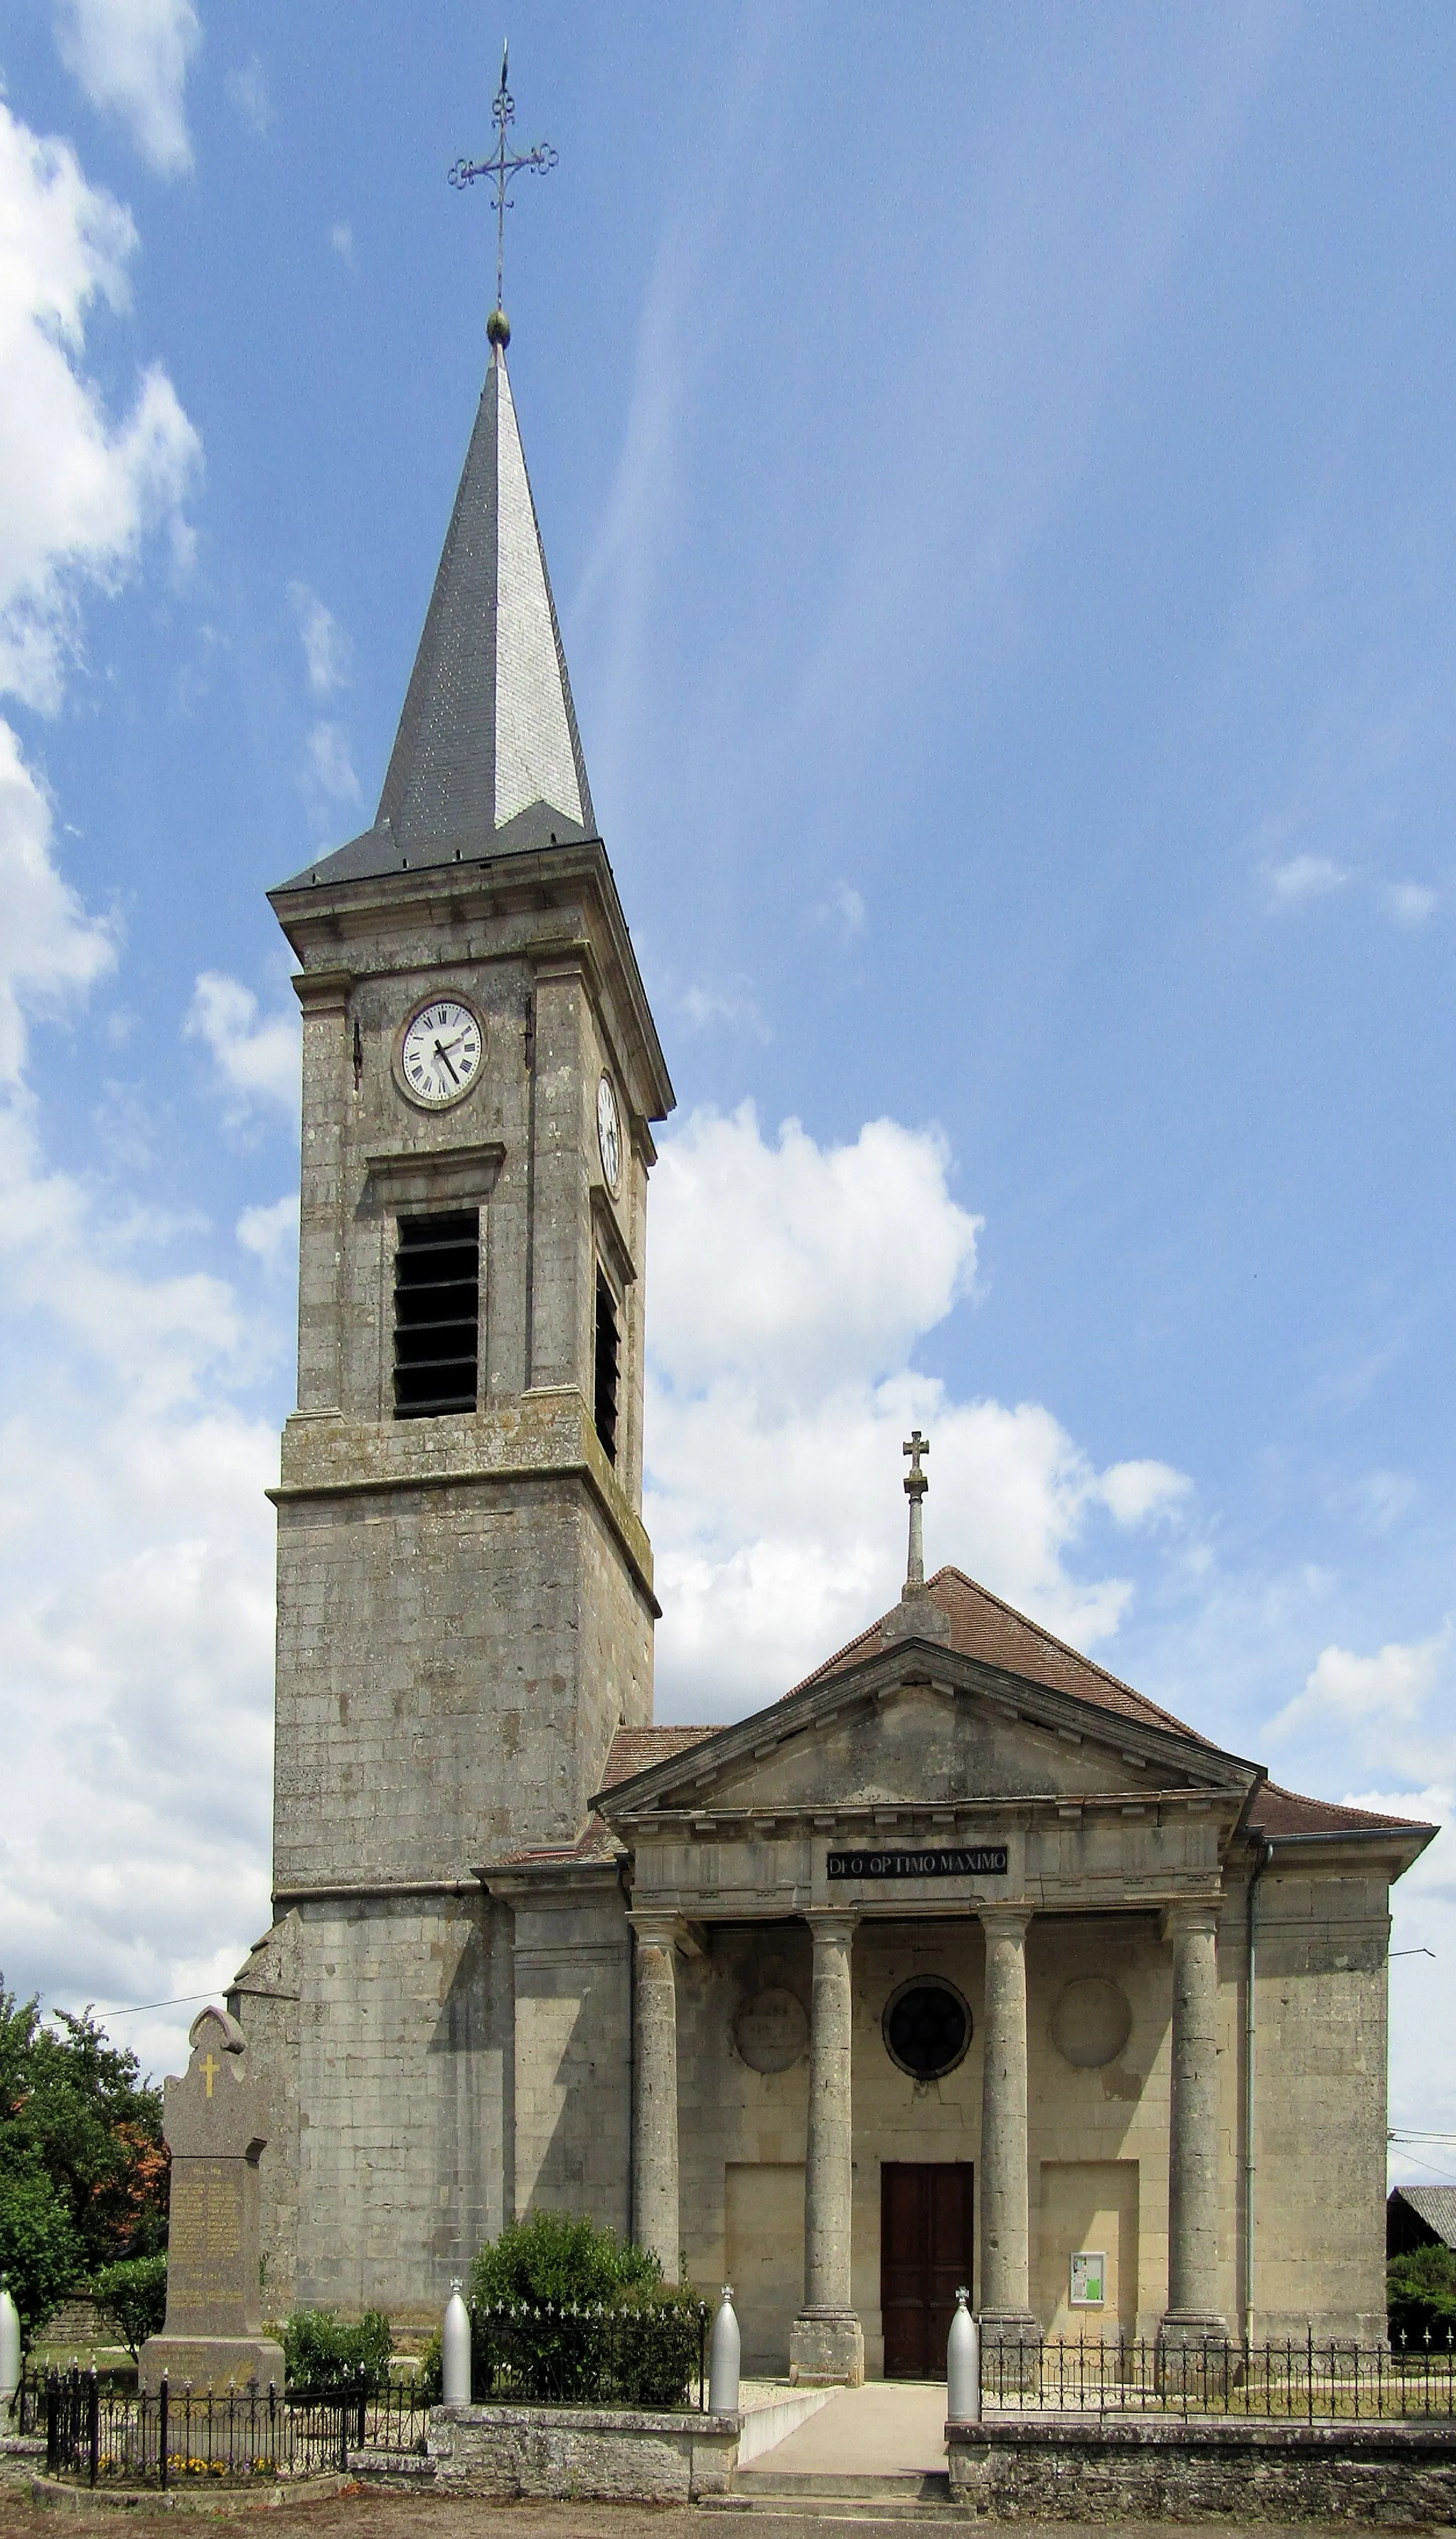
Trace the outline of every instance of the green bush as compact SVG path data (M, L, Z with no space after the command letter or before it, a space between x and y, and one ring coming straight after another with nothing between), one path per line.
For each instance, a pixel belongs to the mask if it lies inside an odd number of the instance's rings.
M618 2301L629 2292L651 2291L661 2285L661 2262L654 2253L618 2239L614 2230L586 2219L544 2212L509 2226L497 2240L479 2250L470 2273L469 2296L474 2307L489 2307L513 2302L581 2304Z
M414 2382L415 2393L420 2403L427 2406L440 2405L443 2397L443 2331L437 2327L422 2350Z
M89 2287L104 2321L111 2326L136 2362L141 2345L164 2328L167 2299L167 2259L164 2254L119 2261L99 2271Z
M334 2388L345 2382L357 2385L362 2375L368 2389L378 2389L387 2379L393 2333L387 2316L376 2310L367 2311L357 2322L344 2322L333 2309L301 2309L291 2313L284 2326L285 2380L291 2388Z
M1448 2335L1456 2330L1456 2251L1441 2243L1413 2250L1390 2261L1387 2270L1388 2326L1392 2343L1399 2349L1403 2336L1408 2348L1424 2348L1428 2330L1432 2347L1445 2347Z
M524 2401L670 2408L685 2404L698 2364L700 2345L699 2305L690 2292L664 2287L660 2259L587 2219L543 2213L511 2227L478 2253L469 2279L474 2322L473 2376L477 2396L488 2396L496 2385Z

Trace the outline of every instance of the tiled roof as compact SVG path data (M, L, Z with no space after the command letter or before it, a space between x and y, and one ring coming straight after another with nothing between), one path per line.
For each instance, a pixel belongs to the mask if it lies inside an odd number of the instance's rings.
M1399 2196L1449 2247L1456 2247L1456 2185L1438 2185L1429 2187L1403 2186L1393 2190L1393 2196Z
M1433 1831L1422 1821L1353 1808L1298 1795L1268 1781L1259 1789L1250 1812L1250 1827L1273 1838L1298 1833L1398 1830L1403 1831Z
M1201 1745L1212 1744L1184 1723L1016 1611L952 1566L941 1568L928 1583L927 1593L950 1623L950 1644L959 1654L985 1662L1127 1717L1191 1738ZM876 1652L885 1616L870 1625L794 1688L797 1692L841 1673Z
M612 1744L601 1786L605 1789L647 1770L699 1744L716 1732L710 1727L688 1726L664 1726L618 1730Z

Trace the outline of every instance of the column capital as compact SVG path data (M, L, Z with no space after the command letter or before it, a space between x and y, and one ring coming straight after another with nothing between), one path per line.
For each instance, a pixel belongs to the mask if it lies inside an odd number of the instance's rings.
M1033 1907L998 1902L977 1903L972 1909L989 1936L1001 1936L1015 1939L1022 1938L1033 1916Z
M1175 1901L1165 1906L1162 1915L1162 1936L1168 1942L1182 1936L1216 1935L1222 1911L1222 1902L1220 1897L1202 1897Z
M838 1908L809 1907L801 1915L816 1943L848 1945L852 1943L861 1916L857 1911Z
M669 1911L648 1909L629 1912L628 1919L639 1943L648 1946L674 1947L677 1942L680 1920L679 1916Z

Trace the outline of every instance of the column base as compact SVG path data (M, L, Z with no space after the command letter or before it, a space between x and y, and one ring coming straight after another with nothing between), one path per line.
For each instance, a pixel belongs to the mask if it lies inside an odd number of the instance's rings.
M1170 2344L1198 2343L1205 2340L1229 2341L1230 2333L1227 2321L1221 2314L1213 2313L1169 2311L1159 2320L1159 2343Z
M865 2377L864 2334L861 2320L852 2309L806 2308L796 2317L791 2333L790 2383L799 2386L832 2385L861 2386Z

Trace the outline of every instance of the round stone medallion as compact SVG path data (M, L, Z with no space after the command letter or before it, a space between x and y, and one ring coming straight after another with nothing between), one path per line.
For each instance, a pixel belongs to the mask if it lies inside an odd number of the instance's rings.
M1066 1985L1054 2009L1051 2024L1052 2038L1062 2057L1076 2069L1099 2069L1111 2063L1121 2054L1131 2031L1132 2014L1129 2002L1117 1984L1105 1977L1076 1978Z
M781 1986L771 1984L746 1998L733 2021L733 2037L739 2056L753 2070L764 2075L785 2072L800 2062L808 2042L808 2021L802 2005L796 1994Z
M921 2082L945 2076L962 2061L970 2043L972 2027L970 2011L959 1991L944 1978L915 1978L897 1988L886 2004L882 2020L882 2033L889 2056L900 2068Z

